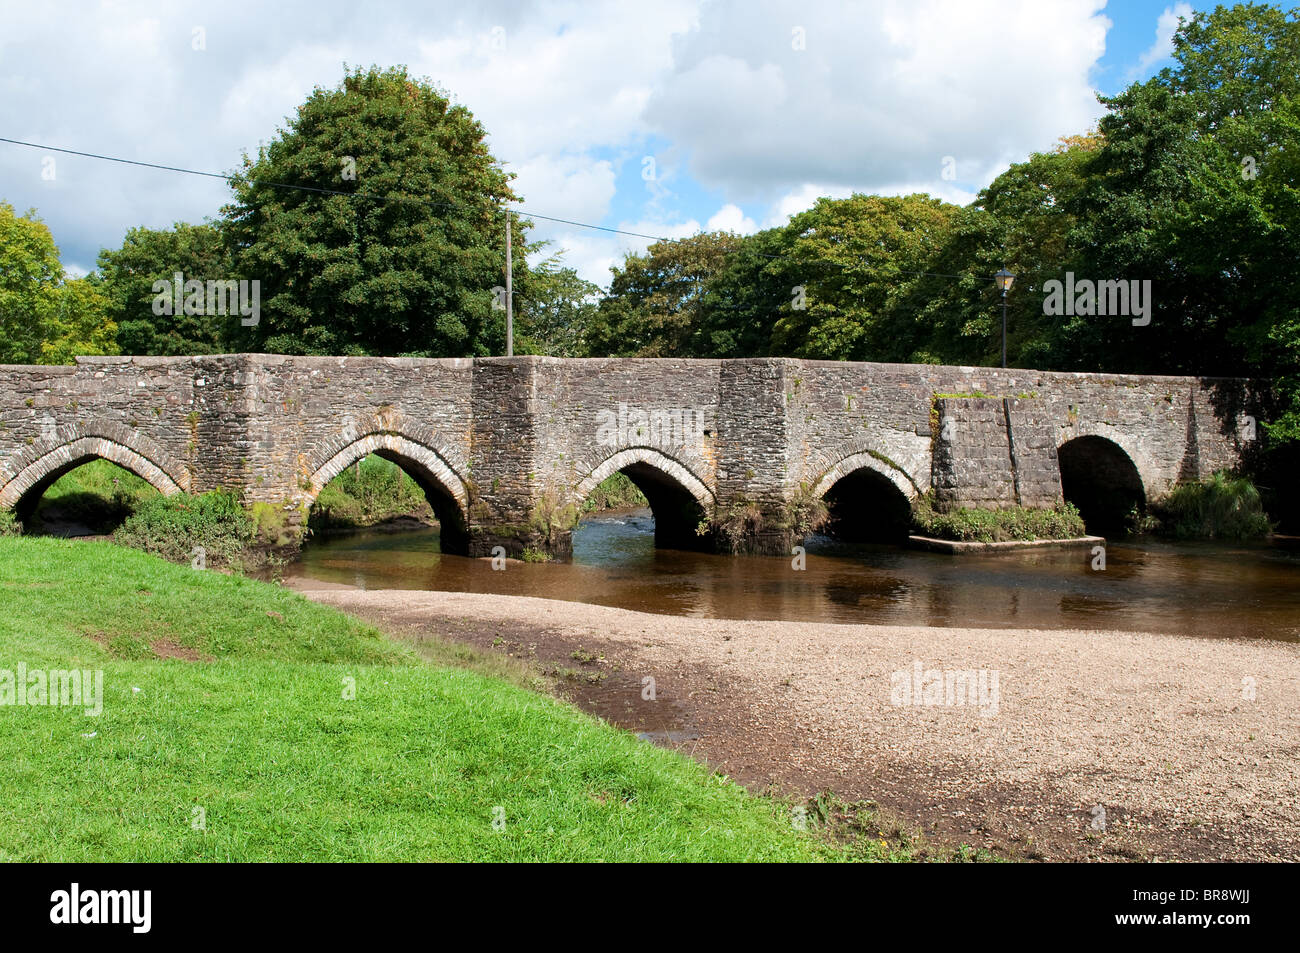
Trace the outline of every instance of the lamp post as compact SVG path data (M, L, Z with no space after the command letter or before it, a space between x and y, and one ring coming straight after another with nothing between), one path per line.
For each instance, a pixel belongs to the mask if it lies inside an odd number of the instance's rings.
M1002 303L1002 368L1007 368L1007 294L1011 287L1016 276L1004 267L993 276L996 284L1001 291Z

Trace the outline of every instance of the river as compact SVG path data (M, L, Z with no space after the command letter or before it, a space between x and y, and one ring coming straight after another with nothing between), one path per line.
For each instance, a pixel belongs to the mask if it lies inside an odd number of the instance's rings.
M721 618L1003 628L1074 628L1148 631L1214 638L1230 637L1300 641L1300 547L1293 538L1246 544L1178 543L1140 539L1109 543L1104 571L1094 571L1088 550L952 556L881 546L846 545L821 537L807 541L806 569L795 571L790 558L716 555L655 549L649 509L589 517L574 534L571 563L508 563L504 570L493 570L489 561L441 554L436 528L396 532L368 531L309 542L299 559L285 568L284 577L376 589L423 589L527 595L605 605L662 614Z

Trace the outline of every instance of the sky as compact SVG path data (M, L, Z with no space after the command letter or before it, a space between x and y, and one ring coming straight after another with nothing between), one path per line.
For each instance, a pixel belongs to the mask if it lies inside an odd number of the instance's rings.
M513 173L522 211L670 239L719 228L744 234L783 223L822 196L924 192L963 205L1012 163L1092 126L1104 111L1097 100L1168 66L1173 29L1194 6L1165 0L620 0L367 2L315 0L309 3L0 0L0 137L190 169L227 173L277 134L314 87L335 88L347 66L404 65L470 109L487 130L491 150ZM127 228L215 218L230 193L223 180L138 168L0 142L0 198L22 212L33 207L55 236L69 274L92 270L99 249L119 247ZM530 239L546 239L580 275L602 286L626 253L645 250L649 240L537 219Z

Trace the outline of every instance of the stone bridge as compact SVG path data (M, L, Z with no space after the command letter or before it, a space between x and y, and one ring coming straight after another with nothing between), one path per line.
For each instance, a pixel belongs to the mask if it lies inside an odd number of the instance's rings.
M826 503L834 531L851 538L892 538L904 531L911 502L930 491L938 506L1051 506L1065 496L1079 505L1091 527L1160 496L1177 483L1238 464L1255 402L1247 381L1225 379L1061 373L1030 370L765 359L724 360L499 358L437 359L241 356L79 358L74 366L0 366L0 505L24 516L58 476L97 456L136 472L164 494L224 488L240 490L246 502L282 507L289 528L301 528L320 490L345 468L372 452L395 461L422 485L441 523L443 550L483 556L500 544L514 555L530 548L563 555L584 499L603 478L622 470L644 491L655 513L657 544L677 548L721 545L785 553Z

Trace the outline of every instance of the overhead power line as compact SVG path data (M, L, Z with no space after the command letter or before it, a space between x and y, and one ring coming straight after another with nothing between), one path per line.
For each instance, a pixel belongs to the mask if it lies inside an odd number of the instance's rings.
M239 180L254 186L302 191L382 202L394 202L425 205L431 207L463 207L463 203L438 201L411 196L386 196L306 185L245 178L237 173L221 173L187 168L52 146L4 137L0 137L0 141L29 148L145 168L224 180L228 182ZM513 210L535 218L557 223L642 238L654 241L671 241L675 239L624 230L545 215L520 207Z
M387 203L415 204L436 208L464 207L464 203L439 201L412 196L379 195L307 185L246 178L237 173L219 173L53 146L0 136L0 142L45 151L156 170L223 180L230 184L238 181L253 186L298 191ZM534 219L664 243L685 241L689 239L659 236L546 215L517 206L513 211ZM920 271L892 270L892 275L958 279L970 277L993 281L993 277L975 273L949 274ZM849 267L841 263L825 261L809 262L783 256L754 252L758 257L812 267L829 265Z

